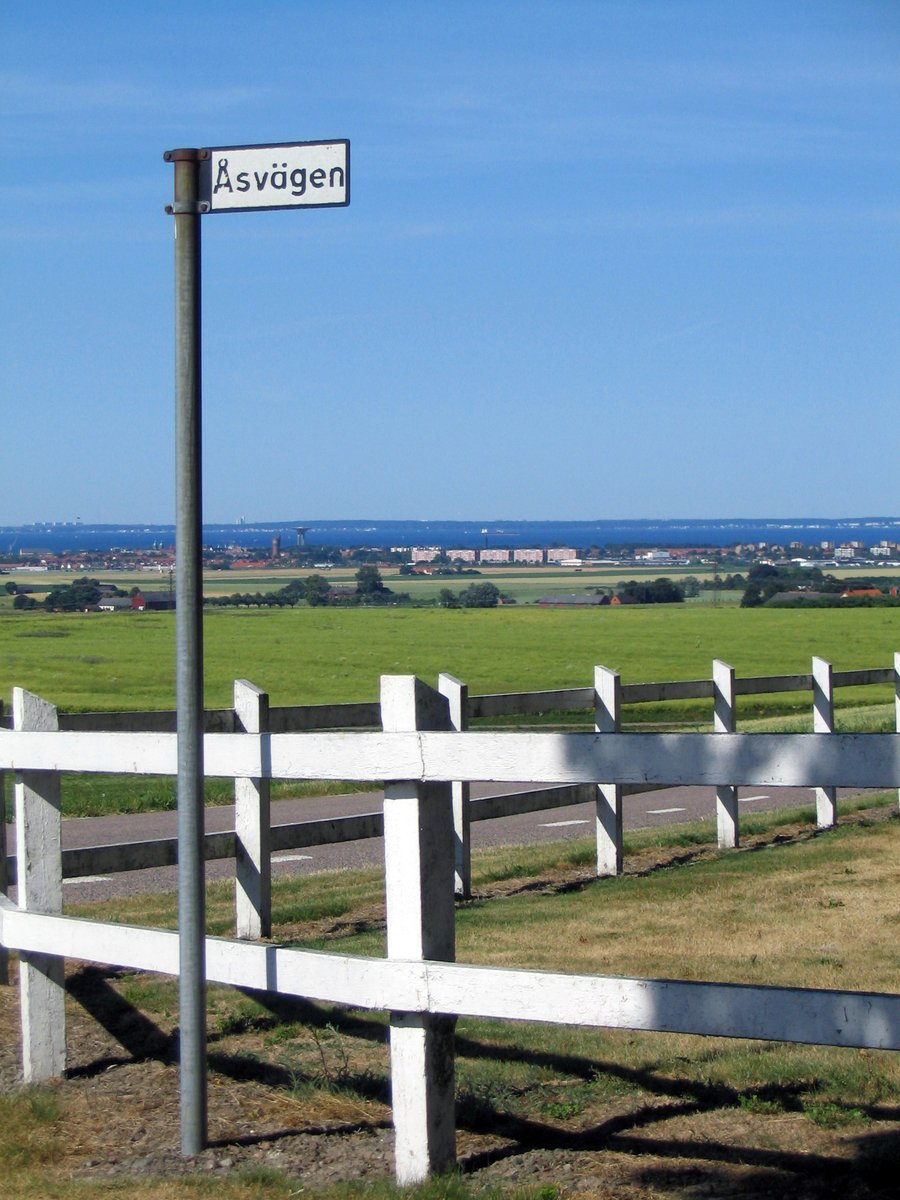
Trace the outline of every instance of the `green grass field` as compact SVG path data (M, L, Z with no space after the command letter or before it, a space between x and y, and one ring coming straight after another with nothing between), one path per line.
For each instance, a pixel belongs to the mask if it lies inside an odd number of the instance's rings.
M732 663L739 676L808 672L813 654L831 659L837 669L891 665L900 637L897 610L744 610L705 606L651 606L581 611L517 607L488 610L299 608L295 609L208 609L205 619L206 704L211 707L230 706L234 678L245 678L269 691L272 705L377 700L380 674L416 674L431 684L445 670L468 682L471 694L591 686L595 664L619 669L624 682L709 677L714 656ZM70 712L174 708L175 698L175 623L173 614L50 614L14 613L0 619L0 696L8 706L13 686L23 686ZM173 808L175 800L174 780L104 777L66 777L63 804L67 816ZM811 698L804 692L741 698L738 712L745 728L810 729ZM894 728L893 690L888 685L839 690L836 708L839 729L876 730ZM709 700L626 707L625 722L710 724ZM298 795L350 787L279 783L273 795ZM227 803L231 792L230 781L207 780L207 803ZM588 713L566 715L567 722L587 722ZM544 719L558 724L560 714Z
M818 610L747 610L703 604L575 611L518 607L483 610L357 609L209 610L204 620L206 701L209 706L228 706L234 678L246 678L269 691L273 705L377 699L380 674L414 673L432 683L440 671L449 671L467 682L472 693L589 686L596 663L619 669L624 682L708 677L715 656L732 663L739 676L806 672L813 654L832 660L836 670L890 665L900 644L900 617L895 609ZM0 697L8 704L13 686L26 687L65 709L82 711L173 707L174 703L175 625L173 614L49 614L12 613L0 619ZM853 703L887 703L891 696L887 688L858 689Z

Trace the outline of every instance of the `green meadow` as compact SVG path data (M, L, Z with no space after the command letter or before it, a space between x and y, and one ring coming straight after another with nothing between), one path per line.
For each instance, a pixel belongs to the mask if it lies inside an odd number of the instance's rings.
M900 616L896 609L813 610L752 610L705 605L641 606L580 611L519 606L485 610L325 608L207 610L204 622L206 702L209 707L230 705L233 679L246 678L269 692L273 705L377 699L381 674L414 673L432 683L442 670L454 673L476 693L589 686L596 663L619 670L624 682L709 677L713 657L729 661L739 676L808 672L813 654L831 660L836 670L890 665L900 645ZM69 710L83 711L174 707L175 627L174 614L58 614L9 612L0 617L0 698L8 705L13 686L22 686ZM807 706L809 700L801 694L747 701L746 716ZM841 698L859 704L885 704L891 700L890 688L870 687Z

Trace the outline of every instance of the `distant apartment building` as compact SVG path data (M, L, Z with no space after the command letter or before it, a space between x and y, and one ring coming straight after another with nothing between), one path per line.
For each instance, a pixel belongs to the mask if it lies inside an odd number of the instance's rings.
M473 549L459 548L461 549L448 549L446 552L447 559L451 562L456 562L475 563L477 560L477 552Z
M884 557L897 557L900 553L900 545L895 542L884 540L871 547L871 552L873 556Z
M429 563L435 561L441 554L441 547L413 547L411 550L411 561L413 564L420 563Z
M511 550L498 548L484 548L479 553L479 561L482 563L491 563L500 564L510 562Z
M513 551L513 562L536 564L542 564L544 560L544 551L541 549L517 549Z
M668 564L673 561L671 553L667 551L656 549L652 549L645 552L635 554L635 561L645 562L651 565L658 564Z
M572 548L566 548L554 547L546 551L546 562L559 564L576 558L576 551Z

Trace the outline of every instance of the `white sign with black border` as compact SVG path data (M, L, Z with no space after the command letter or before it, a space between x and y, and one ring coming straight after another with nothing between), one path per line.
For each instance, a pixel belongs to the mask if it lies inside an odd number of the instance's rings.
M200 201L208 204L210 213L272 209L345 206L349 204L349 140L283 143L260 146L233 146L208 148L208 156L200 164Z

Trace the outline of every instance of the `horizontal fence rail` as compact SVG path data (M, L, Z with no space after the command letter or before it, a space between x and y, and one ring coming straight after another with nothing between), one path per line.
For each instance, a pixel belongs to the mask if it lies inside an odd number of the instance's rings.
M176 837L62 849L62 878L73 879L93 875L109 875L131 871L175 866L178 860L178 842ZM375 811L369 813L271 825L270 853L275 853L383 837L383 812ZM470 801L470 821L474 823L527 813L564 808L591 802L596 798L593 785L580 784L475 798ZM236 831L206 832L204 839L204 858L206 862L235 858ZM7 859L8 885L15 886L17 882L16 857L11 855ZM640 794L653 789L638 786L624 788L626 794Z
M595 689L582 687L539 691L471 695L467 697L467 716L469 720L524 715L593 710ZM381 724L379 702L356 702L338 704L275 706L270 707L270 732L295 732L334 729L378 728ZM175 732L177 715L173 709L120 712L59 712L59 728L66 731ZM715 693L712 679L621 684L622 704L658 703L688 699L710 699ZM743 696L809 691L813 688L813 675L801 674L735 678L735 694ZM833 673L832 682L834 688L890 684L895 680L894 668L870 668ZM234 709L207 709L204 715L205 733L235 732ZM9 727L9 717L3 715L0 726Z
M889 1050L900 1050L900 996L880 993L586 975L429 961L400 961L285 948L210 937L205 940L209 981L354 1007L595 1027L622 1028ZM178 932L23 912L0 897L0 938L9 949L64 956L173 975L178 975Z
M515 782L524 778L541 783L619 782L633 784L657 783L671 786L728 783L738 785L900 787L900 735L892 733L860 734L792 734L538 733L423 732L411 733L210 734L204 736L204 759L208 775L276 779L368 780L451 780ZM176 773L176 734L124 733L55 733L0 731L0 770L163 775Z

